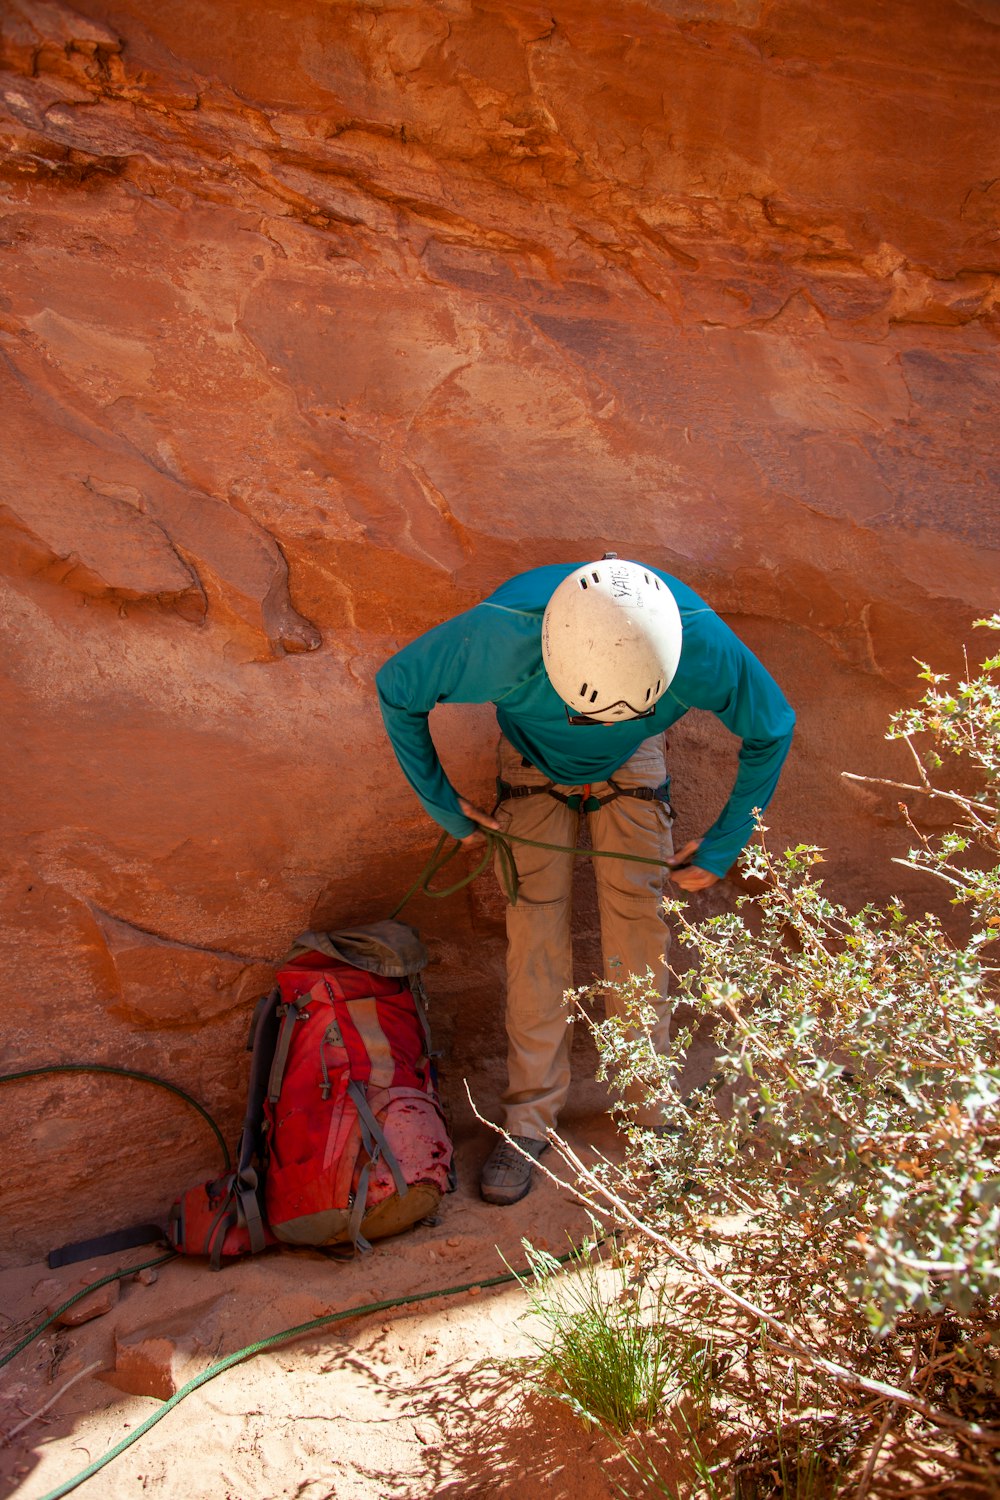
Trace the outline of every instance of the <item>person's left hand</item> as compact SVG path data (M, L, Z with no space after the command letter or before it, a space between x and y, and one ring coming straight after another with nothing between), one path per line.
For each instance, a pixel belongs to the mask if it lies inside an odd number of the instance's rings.
M457 841L464 847L474 847L484 842L484 836L478 828L485 828L495 831L502 831L502 825L493 815L479 808L461 795L458 799L460 808L463 814L479 826L476 830Z
M717 883L720 877L698 866L691 861L700 846L701 840L689 841L666 862L671 868L670 881L681 889L688 891L698 891L706 889Z

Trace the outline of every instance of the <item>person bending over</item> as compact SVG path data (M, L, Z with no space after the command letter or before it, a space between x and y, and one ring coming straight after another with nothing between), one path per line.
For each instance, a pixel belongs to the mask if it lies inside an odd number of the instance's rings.
M436 753L427 718L437 703L494 703L499 725L498 790L510 834L564 846L574 846L580 809L588 814L593 847L640 855L669 865L671 882L688 892L705 889L724 877L754 831L753 810L767 807L792 739L794 715L780 688L748 648L688 586L661 570L608 553L598 562L540 567L511 578L480 604L420 636L388 660L375 677L381 710L399 764L430 817L462 843L472 844L500 822L453 789ZM569 1090L571 1034L564 997L572 982L570 911L573 855L513 844L519 884L517 903L507 907L507 992L508 1082L503 1101L506 1130L530 1157L540 1158ZM603 857L594 861L606 979L653 973L658 993L653 1042L662 1053L670 1040L662 866ZM703 836L673 852L664 733L691 708L711 711L742 741L735 783L721 814ZM490 1204L516 1203L531 1187L533 1164L501 1139L483 1166L480 1192ZM664 1123L655 1105L632 1100L638 1122L656 1129Z

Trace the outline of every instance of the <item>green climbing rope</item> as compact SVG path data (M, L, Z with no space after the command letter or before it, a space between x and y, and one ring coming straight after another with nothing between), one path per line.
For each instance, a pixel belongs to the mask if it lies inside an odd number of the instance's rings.
M422 1293L359 1305L314 1319L255 1342L222 1359L185 1384L156 1411L97 1460L47 1494L41 1500L60 1500L100 1471L144 1435L186 1397L228 1369L271 1348L352 1317L360 1317L416 1303L518 1281L521 1273L509 1272L504 1275ZM518 880L512 842L587 858L612 858L669 868L669 861L621 852L557 845L484 828L485 845L482 856L472 871L444 888L431 889L431 881L464 847L458 839L446 850L449 835L443 832L426 866L391 914L393 919L419 890L434 900L454 894L475 880L495 860L508 901L517 904ZM55 1073L103 1073L146 1082L172 1092L197 1110L211 1128L221 1148L227 1173L232 1167L230 1153L219 1128L204 1107L182 1089L155 1076L105 1064L59 1064L0 1075L0 1084ZM177 1252L170 1251L154 1259L123 1268L80 1290L0 1359L0 1369L52 1324L66 1309L98 1287L174 1259ZM573 1251L558 1259L564 1264L572 1257Z
M515 858L511 845L515 843L565 854L590 858L610 858L656 866L666 869L676 868L667 860L618 851L568 846L540 841L506 832L489 829L480 825L485 841L485 849L474 869L459 880L443 888L431 889L431 881L455 856L464 846L457 839L449 850L444 849L450 835L442 833L426 866L391 914L394 919L418 891L433 899L442 899L457 892L476 879L495 858L501 883L510 904L515 905L518 897L518 878Z
M64 1064L42 1066L0 1076L0 1084L51 1074L64 1073L92 1073L113 1075L152 1084L176 1095L197 1111L210 1127L222 1151L224 1162L224 1173L232 1170L232 1160L227 1144L216 1122L204 1107L188 1093L179 1087L158 1077L138 1071L116 1066L94 1063L68 1063Z
M143 1270L161 1265L177 1257L177 1251L169 1251L151 1260L145 1261L133 1266L122 1268L86 1286L73 1295L23 1338L10 1350L0 1358L0 1369L38 1337L68 1309L83 1298L102 1286L114 1281L133 1275Z
M524 1273L510 1272L500 1276L415 1294L358 1305L311 1320L254 1342L216 1362L176 1391L163 1405L104 1454L71 1478L47 1493L41 1500L59 1500L95 1475L144 1435L190 1394L230 1368L260 1353L349 1318L365 1316L412 1304L470 1292L475 1288L484 1289L519 1280ZM572 1258L574 1251L558 1259L563 1265Z

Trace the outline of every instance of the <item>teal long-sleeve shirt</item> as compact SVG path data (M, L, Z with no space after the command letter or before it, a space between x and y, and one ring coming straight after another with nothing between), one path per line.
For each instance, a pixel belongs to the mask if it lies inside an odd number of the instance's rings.
M753 808L765 809L772 796L791 741L795 715L775 681L722 620L684 583L655 569L678 603L683 629L681 659L675 676L651 717L608 725L570 725L564 705L544 671L541 642L543 613L555 588L578 565L557 565L535 569L510 579L482 603L422 635L387 661L377 674L376 683L385 724L401 768L431 818L458 839L467 836L477 826L461 812L457 795L444 773L430 733L428 715L437 703L494 703L501 731L529 761L556 784L574 786L607 780L648 737L667 730L692 707L711 711L742 741L735 784L720 816L703 837L696 864L723 877L753 834Z

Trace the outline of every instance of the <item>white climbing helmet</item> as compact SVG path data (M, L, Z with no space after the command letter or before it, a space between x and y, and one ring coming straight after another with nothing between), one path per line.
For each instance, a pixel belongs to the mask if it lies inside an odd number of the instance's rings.
M543 662L552 685L569 709L570 722L623 721L650 715L676 673L681 651L682 629L678 606L666 584L651 569L608 553L603 559L578 568L558 585L545 609L542 631Z

